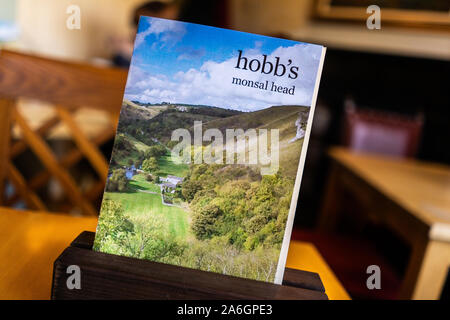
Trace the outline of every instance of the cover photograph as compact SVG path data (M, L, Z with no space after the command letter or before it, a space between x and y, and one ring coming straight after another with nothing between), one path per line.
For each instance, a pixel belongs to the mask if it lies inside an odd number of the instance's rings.
M323 46L164 19L141 17L127 82L94 244L94 250L108 253L280 284L283 276L295 213L302 214L301 202L297 205L301 181L325 51Z

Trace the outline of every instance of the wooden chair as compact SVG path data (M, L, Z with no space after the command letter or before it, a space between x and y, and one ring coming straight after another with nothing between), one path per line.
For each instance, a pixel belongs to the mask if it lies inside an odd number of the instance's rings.
M98 146L114 137L118 117L121 107L127 72L119 69L96 67L84 64L59 61L3 50L0 53L0 205L11 205L22 199L30 209L47 210L47 206L39 196L37 190L47 184L51 177L55 178L63 189L72 206L84 214L93 215L97 214L93 201L101 195L108 172L108 163ZM89 139L80 128L71 115L82 107L99 109L106 111L111 115L111 124L109 128L94 138ZM54 106L56 114L34 131L16 106L19 98L27 98L47 102ZM64 123L69 130L76 147L58 159L46 140L47 133L60 123ZM90 190L83 193L68 170L83 158L87 159L100 178ZM27 149L31 150L40 161L45 169L27 181L14 164L13 160ZM14 124L20 128L23 137L17 141L12 141L11 130ZM8 180L14 187L14 195L5 198L5 186Z

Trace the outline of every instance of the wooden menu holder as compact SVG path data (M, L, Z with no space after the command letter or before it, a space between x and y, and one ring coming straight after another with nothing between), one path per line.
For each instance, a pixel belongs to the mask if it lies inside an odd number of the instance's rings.
M54 263L51 298L55 300L66 299L177 299L184 300L207 299L219 299L272 300L279 299L300 300L309 299L322 300L327 299L323 285L318 274L309 272L286 268L284 278L283 285L279 285L197 270L132 258L101 253L92 250L95 233L85 231L80 234L62 254L58 257ZM78 265L81 272L81 289L69 289L66 282L71 273L66 273L69 265Z

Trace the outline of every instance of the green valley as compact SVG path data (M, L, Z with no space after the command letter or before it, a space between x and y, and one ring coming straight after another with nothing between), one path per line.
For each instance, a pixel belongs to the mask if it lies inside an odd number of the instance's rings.
M158 104L144 104L137 101L124 101L112 155L109 172L94 249L101 251L260 280L273 281L290 205L303 139L295 139L299 115L309 110L303 106L277 106L254 112L243 112L207 106L162 103ZM177 142L171 141L172 130L183 128L192 132L194 121L203 121L203 129L216 128L223 132L232 128L279 129L280 169L276 174L262 176L257 164L252 166L233 164L180 164L172 161L170 150ZM257 141L248 141L249 151L258 148Z

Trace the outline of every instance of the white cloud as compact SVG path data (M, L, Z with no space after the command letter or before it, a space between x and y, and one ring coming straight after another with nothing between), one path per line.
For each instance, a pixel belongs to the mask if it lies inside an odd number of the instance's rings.
M135 48L136 48L145 42L145 38L150 35L153 34L160 37L161 46L171 46L175 44L182 39L186 32L184 25L176 21L170 20L166 20L152 19L148 28L144 31L139 32L136 36L135 44Z
M177 103L200 104L250 111L254 111L274 105L301 105L310 106L314 88L320 57L322 47L302 44L298 44L290 47L279 47L268 56L268 61L274 62L276 56L280 57L280 62L286 63L288 59L292 59L292 65L299 66L299 77L294 80L288 78L287 74L282 77L277 77L247 70L236 69L237 56L222 62L207 61L198 70L194 68L176 73L172 78L162 75L151 75L137 67L131 67L126 93L127 98L144 102L158 103L165 101ZM261 82L268 80L269 84L273 81L280 86L291 87L295 84L295 95L290 95L232 84L233 77L238 77L244 79ZM259 49L250 49L243 54L249 61L256 58L262 60L262 56Z

